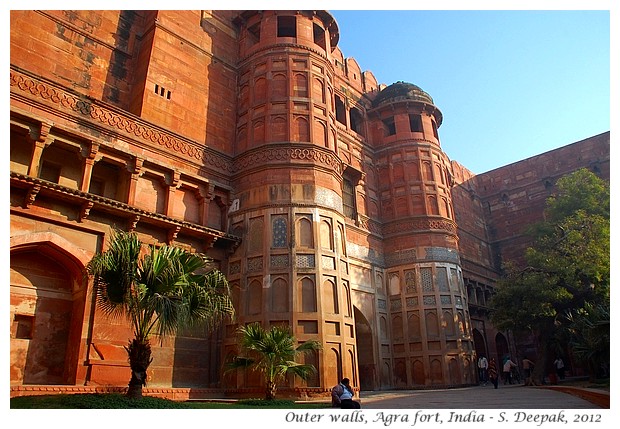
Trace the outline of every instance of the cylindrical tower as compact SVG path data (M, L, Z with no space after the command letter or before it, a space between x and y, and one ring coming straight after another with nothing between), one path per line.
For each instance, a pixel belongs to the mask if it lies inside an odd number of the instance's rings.
M343 164L336 154L333 93L334 70L330 58L338 39L338 28L332 16L325 11L244 11L238 17L240 48L238 114L234 169L235 199L230 214L232 233L243 237L243 242L230 259L228 276L234 289L239 324L259 322L266 328L276 324L289 325L298 340L319 339L324 349L306 360L318 369L318 375L305 383L295 379L287 387L328 389L344 376L357 383L355 336L347 264L342 189ZM224 381L230 388L258 387L259 381L239 376ZM230 331L225 342L225 354L233 353L236 342Z
M372 103L372 108L368 113L373 145L376 150L376 162L381 209L391 332L392 384L396 387L411 387L435 385L460 385L474 382L471 329L458 250L458 239L451 197L452 179L450 161L441 148L437 130L442 121L442 115L430 96L416 85L398 81L380 91Z

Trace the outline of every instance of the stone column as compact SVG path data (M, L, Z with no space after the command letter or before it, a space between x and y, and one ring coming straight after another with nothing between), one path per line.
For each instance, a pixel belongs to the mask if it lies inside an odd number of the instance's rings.
M81 153L84 158L84 163L82 175L82 179L80 185L80 190L84 192L88 192L96 155L97 155L100 145L95 142L91 141L86 144Z
M136 157L133 165L129 164L127 166L128 171L131 175L129 183L127 200L127 204L134 206L135 202L135 196L138 182L144 160L138 157Z
M173 217L174 201L174 195L177 187L178 187L180 179L180 172L176 170L171 173L169 179L169 183L167 183L168 187L168 194L165 206L165 212L166 216Z
M33 153L28 171L28 176L38 177L39 175L43 150L52 143L54 139L49 134L52 124L42 122L40 128L38 129L31 128L29 135L34 144Z

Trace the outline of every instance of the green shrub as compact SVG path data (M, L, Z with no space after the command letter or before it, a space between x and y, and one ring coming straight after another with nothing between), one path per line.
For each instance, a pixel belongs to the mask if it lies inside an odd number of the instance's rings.
M292 400L278 399L269 400L261 399L243 399L236 402L240 405L245 405L263 407L292 407L296 403Z
M144 409L189 408L183 403L165 399L145 396L141 399L132 399L122 394L106 393L104 394L64 394L54 395L26 396L11 398L10 403L10 407L14 409L31 409L35 408L54 409L135 409L141 408Z

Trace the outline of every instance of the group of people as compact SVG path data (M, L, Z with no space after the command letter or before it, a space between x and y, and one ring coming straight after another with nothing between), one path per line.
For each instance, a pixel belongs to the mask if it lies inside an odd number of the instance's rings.
M498 388L500 376L498 365L494 357L489 360L484 356L480 356L477 363L478 367L480 383L485 387L490 380L496 390ZM513 374L513 370L519 366L511 360L509 356L505 356L502 363L502 371L501 373L504 384L514 384ZM535 363L526 357L523 358L522 365L525 379L524 380L524 385L533 385L531 374Z
M498 376L497 365L494 357L489 360L484 356L480 356L478 360L479 379L482 384L486 386L489 380L493 384L496 389L498 388Z
M497 388L499 383L500 378L499 367L494 357L489 360L484 356L480 356L478 360L479 381L485 387L489 381ZM511 360L509 356L505 356L502 362L501 373L501 377L504 384L514 384L513 371L518 368L517 364ZM534 362L526 356L522 359L523 380L525 385L535 385L533 377ZM565 365L561 357L557 357L553 363L556 374L561 380L565 378Z
M348 378L343 378L337 385L332 388L331 393L333 407L348 409L358 409L362 407L359 402L353 399L354 393ZM480 383L485 386L490 380L496 390L498 387L500 375L497 363L494 357L489 360L483 355L479 357L477 364ZM509 356L505 356L502 365L502 376L504 384L513 384L512 371L519 366L511 360ZM526 355L522 361L522 366L525 385L534 385L532 377L534 364ZM553 364L560 379L564 379L565 364L559 356Z

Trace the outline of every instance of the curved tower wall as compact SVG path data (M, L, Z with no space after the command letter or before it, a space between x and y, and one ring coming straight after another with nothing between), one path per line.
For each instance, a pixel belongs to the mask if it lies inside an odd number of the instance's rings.
M320 339L324 350L305 360L318 368L317 376L307 381L290 380L288 387L331 387L346 375L357 385L357 362L353 313L347 264L345 227L342 199L342 181L343 165L336 154L333 97L333 67L330 60L333 46L337 41L338 31L331 15L325 12L301 11L246 11L239 15L240 53L238 91L238 115L235 146L234 179L235 196L230 215L232 233L245 238L229 260L229 279L234 289L239 325L260 321L264 327L281 324L290 326L298 340ZM230 387L256 387L260 382L240 373L225 382ZM225 340L225 355L234 354L236 345L232 324Z
M441 149L437 129L441 124L441 112L426 99L427 95L421 91L419 95L381 100L368 114L373 137L383 229L387 299L392 359L391 378L394 387L416 387L422 385L457 385L475 382L470 320L458 248L457 226L455 221L451 195L452 178L450 161Z

